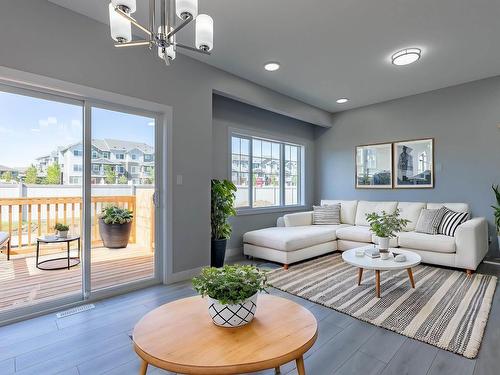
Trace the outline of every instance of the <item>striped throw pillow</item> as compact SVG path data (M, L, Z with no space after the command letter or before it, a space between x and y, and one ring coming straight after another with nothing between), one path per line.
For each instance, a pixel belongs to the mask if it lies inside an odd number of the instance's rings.
M443 218L446 213L447 209L443 207L439 209L422 209L418 220L416 226L415 232L430 234L434 235L438 234L439 226Z
M446 212L443 217L439 226L438 233L444 235L453 237L454 236L458 226L465 222L469 219L469 214L466 212L457 212L447 209L446 208Z
M340 208L341 210L340 204L335 204L333 205L317 206L313 206L313 225L336 225L340 224Z

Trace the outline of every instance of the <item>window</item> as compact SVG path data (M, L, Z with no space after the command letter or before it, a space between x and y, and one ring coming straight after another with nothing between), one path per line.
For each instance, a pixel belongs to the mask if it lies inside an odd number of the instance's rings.
M99 174L100 172L100 165L98 164L92 164L92 172L95 174Z
M117 166L116 169L117 172L122 174L123 172L124 174L124 167L122 166Z
M131 157L132 160L136 160L137 159L137 155L136 154L132 154Z
M280 141L236 134L231 136L231 178L237 188L235 206L242 208L256 208L289 206L302 204L301 193L301 173L303 146Z
M81 164L74 164L73 167L73 171L76 172L82 172L83 170L83 168Z
M103 152L102 151L102 156L103 158L108 159L110 158L110 153L107 151Z
M81 150L75 149L74 151L73 149L73 154L75 157L79 157L83 156L83 151Z
M97 151L93 150L92 153L92 157L93 159L97 159L99 157L99 153Z
M70 184L81 184L81 177L70 176L69 181Z
M131 166L131 173L133 174L137 174L137 166Z
M145 154L144 157L144 161L147 162L153 161L153 155L151 154Z
M124 158L124 154L122 153L118 153L120 154L115 154L116 159L123 160Z

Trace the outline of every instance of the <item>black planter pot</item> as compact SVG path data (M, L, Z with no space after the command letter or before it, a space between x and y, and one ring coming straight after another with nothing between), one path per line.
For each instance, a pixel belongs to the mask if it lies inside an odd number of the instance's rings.
M227 239L223 239L217 240L212 239L211 242L211 265L212 267L216 267L218 268L223 267L224 263L226 249Z
M103 241L104 246L108 248L125 248L128 244L132 226L132 222L127 223L123 224L105 224L103 220L99 218L99 229L100 235Z

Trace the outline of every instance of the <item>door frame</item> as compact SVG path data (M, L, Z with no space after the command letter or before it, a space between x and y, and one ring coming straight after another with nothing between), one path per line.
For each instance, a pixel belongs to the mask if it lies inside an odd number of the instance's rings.
M85 296L84 289L90 287L89 280L82 280L82 293L9 311L1 314L0 326L53 312L106 298L160 283L166 284L171 279L173 254L172 245L172 187L172 134L173 110L171 106L102 90L49 77L0 66L0 84L19 93L24 89L42 98L55 97L60 101L73 103L77 102L82 105L84 114L90 103L103 104L146 112L156 114L155 158L161 161L162 168L155 167L155 182L158 195L157 204L155 212L155 253L160 255L155 257L155 277L149 280L144 280L122 286L103 289ZM89 195L86 199L85 186L83 189L84 206L88 206L90 202ZM82 270L82 275L89 274L85 267L91 267L83 261ZM86 152L83 157L91 160L91 153ZM91 168L87 161L83 164ZM85 116L83 122L85 132ZM90 234L84 233L83 238ZM84 177L88 172L84 170Z

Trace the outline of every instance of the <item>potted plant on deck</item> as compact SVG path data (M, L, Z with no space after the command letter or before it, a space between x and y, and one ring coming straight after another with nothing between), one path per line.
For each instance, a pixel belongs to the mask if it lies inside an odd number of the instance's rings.
M382 252L388 252L390 238L395 237L397 232L401 232L410 221L399 217L400 211L401 210L397 209L393 214L389 214L384 211L380 214L374 212L366 215L367 221L369 222L371 231L378 237L379 249Z
M500 246L500 190L498 185L494 186L493 184L492 186L496 199L497 204L492 206L492 207L494 211L495 224L497 233L497 237L499 246Z
M56 223L55 227L54 228L57 232L58 237L61 238L67 238L69 229L69 226L61 223Z
M110 248L123 248L127 247L132 227L133 212L125 208L121 208L115 205L111 205L104 208L103 209L99 218L99 231L105 247Z
M265 290L266 284L266 274L253 266L245 265L226 265L222 268L208 267L204 268L199 276L195 277L192 281L194 289L204 297L208 297L208 306L209 314L216 325L223 327L239 327L247 324L253 319L257 306L257 300L258 292Z
M236 214L234 206L236 187L231 181L213 179L211 182L211 267L223 267L227 242L227 240L231 234L231 226L228 221L228 218Z

